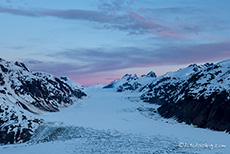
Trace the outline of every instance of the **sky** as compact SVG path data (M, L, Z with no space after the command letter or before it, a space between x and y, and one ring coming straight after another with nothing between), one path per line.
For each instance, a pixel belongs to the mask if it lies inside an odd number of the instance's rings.
M20 61L26 64L30 70L50 73L56 76L66 76L86 86L94 84L107 84L113 80L121 77L125 74L134 73L141 75L153 71L158 75L162 75L169 71L174 71L193 63L202 64L208 62L217 62L230 58L230 0L165 0L86 0L82 1L70 0L0 0L0 57L6 60L13 61Z

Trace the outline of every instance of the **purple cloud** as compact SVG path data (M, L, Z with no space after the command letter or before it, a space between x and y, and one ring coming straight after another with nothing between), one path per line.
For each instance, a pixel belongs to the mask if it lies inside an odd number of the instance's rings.
M56 67L61 70L59 72L73 73L76 74L76 72L80 74L89 74L99 72L113 71L123 69L139 67L154 66L170 65L187 64L195 62L203 62L216 60L230 58L230 42L226 42L222 43L204 44L199 45L189 46L169 47L165 47L154 50L148 49L142 49L134 47L127 47L112 49L99 48L93 49L82 49L70 50L48 55L53 57L60 58L68 60L77 60L79 63L65 64L59 64L51 63L47 65L45 69L47 69L50 73L49 69L53 70L53 67ZM38 65L36 65L37 68L42 68ZM32 62L28 61L29 65ZM37 62L34 63L37 64Z
M154 7L154 3L149 2L153 7L142 7L138 8L132 0L99 0L96 10L66 9L68 10L50 9L26 9L20 8L4 7L0 5L0 12L5 13L16 15L26 16L33 17L53 17L61 19L72 20L83 20L88 21L93 23L94 28L101 29L111 29L116 30L123 31L131 35L141 35L148 34L157 36L164 39L168 38L172 40L185 40L187 41L192 39L198 35L203 34L208 31L221 30L225 29L229 30L229 22L228 18L217 13L222 12L219 8L209 7L211 8L197 7L187 7L190 5L185 5L181 6L175 5L171 7L159 8ZM224 13L227 14L228 12Z
M78 9L66 10L44 9L28 9L8 8L0 6L0 12L5 13L16 15L26 16L33 17L45 17L47 16L71 20L84 20L97 23L103 28L108 29L114 29L127 32L130 34L153 34L158 36L162 36L181 39L185 39L177 33L172 29L159 23L156 23L154 18L147 15L143 15L138 13L139 12L132 9L122 6L118 3L114 1L110 6L108 3L103 3L99 5L100 10L95 11L91 10L82 10Z
M54 54L50 54L46 56L51 56L57 59L61 59L66 61L65 63L57 62L51 62L32 60L23 60L28 66L31 70L36 71L48 72L57 76L68 76L77 81L83 84L87 85L99 83L108 83L108 74L115 71L119 71L123 69L152 67L174 65L181 65L193 63L197 63L218 61L230 58L230 42L223 42L221 43L217 43L203 44L190 46L164 47L157 49L153 50L149 49L144 49L133 47L127 47L112 49L104 48L86 49L82 49L68 50ZM118 76L113 76L113 79L117 77L122 74L117 73ZM73 61L73 60L77 62L66 62L69 61Z
M22 60L32 71L47 72L57 76L71 75L78 74L78 75L82 72L81 70L86 68L89 66L79 66L75 64L71 63L67 63L53 62L41 61L37 60L33 60L29 59L31 60Z
M194 7L166 7L164 8L157 8L153 9L149 8L144 8L145 12L159 13L162 14L173 14L171 13L176 14L191 14L191 12L194 14L209 13L213 11L210 9L206 9L202 8L202 9Z
M95 49L88 49L72 50L61 52L57 54L51 56L63 57L73 59L77 59L83 61L87 61L87 59L91 59L91 61L97 68L97 65L105 66L109 66L108 63L109 63L113 66L116 62L118 66L122 66L119 68L128 68L125 66L138 66L142 64L148 65L152 65L173 64L175 65L180 64L187 64L191 62L202 62L210 60L230 58L230 42L223 42L221 43L216 43L204 44L189 46L182 45L176 47L172 46L168 47L164 47L154 50L148 49L144 49L133 47L128 47L112 49L105 49L101 48Z

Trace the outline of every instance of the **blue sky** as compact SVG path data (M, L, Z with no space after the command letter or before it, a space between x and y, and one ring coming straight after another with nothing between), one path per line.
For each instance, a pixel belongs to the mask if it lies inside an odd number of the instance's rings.
M36 71L44 71L59 76L67 76L74 80L86 85L101 83L105 84L116 78L120 77L124 74L129 73L145 74L150 71L155 71L159 76L168 71L173 71L193 63L215 62L230 58L230 1L226 0L172 0L143 0L139 1L135 0L86 0L82 1L70 0L41 0L37 1L27 0L2 0L0 3L0 48L1 58L12 61L17 60L26 63L31 70Z

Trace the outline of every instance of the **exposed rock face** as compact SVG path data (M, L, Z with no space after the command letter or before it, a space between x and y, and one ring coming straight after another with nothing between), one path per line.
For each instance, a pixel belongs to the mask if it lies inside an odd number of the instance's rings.
M59 111L60 108L66 107L74 103L75 100L87 95L79 87L70 85L65 81L55 77L49 74L36 72L36 73L31 72L23 63L17 62L9 62L2 59L0 61L0 144L15 143L19 143L24 142L29 140L34 131L38 126L43 121L38 115L44 112L52 112Z
M188 124L192 124L202 128L209 128L215 130L222 131L226 131L230 132L230 66L230 61L229 60L214 64L207 64L202 67L192 69L195 71L185 76L175 77L173 78L169 76L148 85L142 90L149 90L142 95L142 99L148 102L157 103L162 105L158 110L159 114L165 118L169 118L174 117L180 122L184 121ZM194 65L190 65L190 67L194 67Z
M155 80L147 84L140 89L141 92L143 92L143 95L140 97L146 102L148 102L162 105L168 102L175 102L182 96L178 96L180 95L180 91L184 88L186 88L188 80L192 74L197 72L201 70L206 67L207 64L202 66L199 66L195 64L191 65L190 64L187 68L179 69L179 70L175 72L171 72L167 73L164 75L157 78L155 78Z
M33 130L38 127L38 126L43 120L36 117L20 108L19 106L17 107L3 99L3 101L1 98L0 109L0 144L7 144L20 143L25 142L29 140L33 133Z
M155 74L156 73L152 71L150 72L146 75L142 75L141 77L149 77L156 78L158 76Z
M112 82L108 85L103 88L114 88L118 91L116 92L131 91L139 90L142 86L151 81L155 78L156 78L156 74L154 72L150 72L146 75L142 75L141 77L137 77L137 75L135 74L128 74L124 75L121 79L116 80Z
M215 130L222 131L226 131L230 132L230 61L225 61L205 68L195 73L191 74L187 81L182 85L178 94L174 96L178 100L172 100L167 103L163 104L158 110L161 115L166 118L175 117L180 121L184 121L189 124L193 124L199 127L204 128L209 128Z
M215 130L222 131L226 130L226 131L230 132L230 60L226 60L216 64L208 63L200 66L195 64L189 65L187 68L181 69L175 72L169 72L162 76L153 78L150 82L146 82L145 84L141 84L137 82L129 87L139 84L141 85L134 90L137 92L141 92L142 94L141 99L146 102L153 103L161 105L158 110L159 114L165 118L169 118L173 117L181 122L185 122L188 124L192 124L202 128L209 128Z
M209 128L214 130L230 132L230 101L225 98L229 97L229 92L223 91L221 92L215 92L211 94L208 98L204 98L202 95L199 99L194 99L194 98L190 96L186 96L184 100L183 101L179 101L175 104L169 103L162 105L159 109L158 107L158 111L163 117L167 118L176 117L178 121L182 122L183 121L187 123L188 124L192 124L202 128Z

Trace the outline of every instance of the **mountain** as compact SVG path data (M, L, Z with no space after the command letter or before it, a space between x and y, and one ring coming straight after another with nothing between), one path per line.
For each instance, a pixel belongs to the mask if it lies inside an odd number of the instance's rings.
M190 75L188 79L185 82L178 85L180 88L177 89L178 92L173 95L174 99L169 99L167 103L163 104L158 110L158 111L163 117L168 118L175 117L179 121L183 121L188 124L192 124L202 128L207 128L220 131L225 131L230 132L230 70L230 60L227 60L208 67L202 69Z
M17 62L11 62L0 59L0 125L0 144L15 143L19 143L23 142L28 141L33 134L34 130L44 121L38 116L41 114L47 112L54 112L59 111L60 108L64 108L69 106L79 99L87 95L83 92L83 88L79 86L70 85L67 80L60 79L52 75L46 73L36 72L31 72L23 63Z
M118 91L116 92L122 92L127 90L132 91L138 90L140 88L144 85L150 82L154 79L156 78L156 74L154 72L150 72L146 75L142 75L141 77L137 77L137 75L135 74L128 74L124 75L121 79L118 79L113 81L108 85L103 87L106 88L114 88Z
M201 65L192 64L185 68L179 70L175 72L169 72L162 76L156 77L144 84L139 83L138 80L131 82L122 78L122 79L112 82L115 86L119 92L119 89L126 89L124 85L131 84L129 87L132 87L136 85L140 86L132 91L137 92L141 92L141 99L146 102L162 105L158 109L158 113L162 116L166 118L174 118L181 122L185 122L188 124L192 124L202 128L209 128L214 130L230 132L230 64L230 60L226 60L216 64L208 63ZM123 85L116 86L117 81Z
M192 74L196 73L196 72L200 71L205 68L208 67L212 66L214 64L207 63L203 65L192 64L185 68L179 69L178 71L174 72L169 72L165 74L162 76L160 76L153 81L147 84L140 89L140 90L143 94L140 98L146 102L161 104L163 104L171 99L173 99L173 101L176 101L177 97L177 94L183 86L184 83L188 81Z
M73 89L79 90L79 89L83 91L84 91L84 86L79 83L76 82L65 76L62 76L58 78L62 79L61 80L65 82Z

